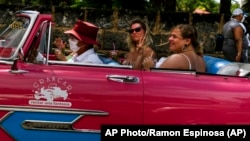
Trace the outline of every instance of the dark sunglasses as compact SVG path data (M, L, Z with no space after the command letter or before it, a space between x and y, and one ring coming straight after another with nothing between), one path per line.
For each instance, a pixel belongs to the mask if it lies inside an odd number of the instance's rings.
M136 32L140 32L141 31L141 27L138 27L134 29L130 29L127 31L131 34L135 31Z

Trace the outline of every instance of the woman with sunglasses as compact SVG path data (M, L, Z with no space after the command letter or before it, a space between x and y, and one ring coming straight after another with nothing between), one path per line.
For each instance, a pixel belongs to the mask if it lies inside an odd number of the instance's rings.
M177 69L180 70L194 70L198 72L205 72L206 70L206 66L205 62L203 58L203 52L198 40L198 35L196 29L192 26L188 24L180 24L173 28L168 39L169 43L169 50L174 53L173 54L166 58L159 66L159 68ZM144 61L144 65L146 70L148 70L152 67L154 67L154 63L152 58L146 58Z
M67 56L64 55L61 50L56 50L55 53L58 59L64 61L70 62L87 63L103 64L103 63L98 56L95 51L93 45L98 45L97 41L96 40L98 29L99 28L90 23L79 20L78 20L72 29L64 32L65 33L69 35L69 45L72 52L72 53ZM61 49L65 47L66 43L65 43L61 40L63 39L57 38L54 43L57 47L57 48Z
M154 50L151 47L153 46L153 42L152 38L150 34L150 30L147 24L140 20L135 20L130 23L130 29L128 30L129 34L126 41L128 45L129 51L125 56L125 59L122 64L125 65L132 65L134 69L140 69L138 70L144 69L144 67L142 63L145 58L149 57L156 58L156 54Z

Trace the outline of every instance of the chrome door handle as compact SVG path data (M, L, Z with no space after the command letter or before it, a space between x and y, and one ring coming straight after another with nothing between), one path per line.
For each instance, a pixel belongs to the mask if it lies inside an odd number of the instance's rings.
M11 70L8 72L16 74L28 73L30 71L22 70Z
M135 76L131 76L121 75L106 75L106 78L109 80L118 82L127 83L139 83L139 78Z

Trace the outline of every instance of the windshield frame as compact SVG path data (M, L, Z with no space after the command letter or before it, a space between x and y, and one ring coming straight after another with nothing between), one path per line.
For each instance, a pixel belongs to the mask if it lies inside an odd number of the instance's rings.
M0 60L13 61L15 60L19 53L22 53L22 49L25 42L27 41L28 37L29 36L33 26L34 26L34 24L39 14L39 12L35 11L17 11L15 14L15 20L19 18L17 17L24 17L28 18L30 23L27 28L24 34L23 35L23 36L16 48L14 53L9 57L3 58L5 57L0 57ZM13 23L14 19L12 22L9 23Z

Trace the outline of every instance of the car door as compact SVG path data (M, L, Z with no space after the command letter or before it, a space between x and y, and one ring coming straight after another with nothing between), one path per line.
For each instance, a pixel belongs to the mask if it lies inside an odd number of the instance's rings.
M98 66L64 65L60 65L51 63L50 66L53 67L52 71L55 82L55 86L62 89L66 89L68 94L62 101L64 101L69 104L64 107L68 108L77 109L86 112L81 115L85 118L80 118L75 125L78 129L99 130L101 124L135 124L142 123L142 118L143 84L140 71L129 69L109 67Z
M195 72L189 71L154 70L153 72L143 72L144 86L145 89L144 94L144 123L149 124L239 124L250 123L250 114L249 110L250 106L250 82L248 78L244 77L218 75L200 74Z
M120 66L98 65L91 65L69 64L62 61L48 60L46 62L34 61L35 58L32 52L36 52L38 47L44 42L39 42L33 41L32 45L36 45L25 55L23 60L20 58L12 64L7 65L7 68L1 66L0 77L0 88L1 92L0 105L1 116L7 117L0 120L1 127L0 134L5 139L9 137L18 140L33 141L34 137L40 140L58 140L62 141L75 140L100 140L100 133L101 125L106 124L135 124L142 123L142 119L143 83L140 71L133 70L130 68ZM41 28L41 31L47 30L38 34L38 38L33 39L44 40L47 45L43 50L48 54L49 37L50 32L46 32L51 28ZM49 55L45 56L46 59L50 59ZM46 35L45 39L42 35Z

